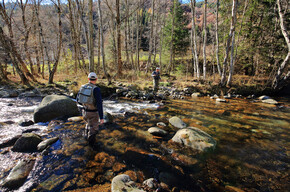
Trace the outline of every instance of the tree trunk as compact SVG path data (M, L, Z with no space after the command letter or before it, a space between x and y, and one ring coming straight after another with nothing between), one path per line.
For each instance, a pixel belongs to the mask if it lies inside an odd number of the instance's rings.
M89 0L89 51L88 49L89 53L89 72L93 72L94 70L94 48L93 31L93 0Z
M140 66L139 55L139 44L140 46L139 39L140 38L139 35L140 30L139 27L140 26L139 19L140 21L139 15L140 13L139 8L136 14L136 67L138 71L140 71L140 67L139 64ZM140 5L140 2L139 3Z
M120 3L119 1L121 0L117 0L115 1L116 3L116 16L117 32L117 51L118 67L117 76L120 77L122 76L122 61L121 44L121 28L120 30L121 26L120 13Z
M218 28L219 24L218 26L219 19L218 21L219 6L219 0L217 0L216 15L216 55L217 67L219 75L222 76L221 68L219 58L219 40L218 29L219 27Z
M155 6L154 8L155 4L155 0L152 0L151 3L151 9L152 13L151 17L150 30L149 45L149 52L148 59L146 67L146 74L151 66L151 58L153 50L153 37L154 33L153 35L154 29L154 16L155 12L154 10Z
M124 9L126 9L125 13L126 11L125 27L125 43L124 41L125 48L126 58L126 62L127 66L129 66L130 60L129 56L128 43L129 45L128 41L130 41L129 34L130 33L129 30L129 22L128 24L129 18L129 7L128 0L125 0L126 8Z
M289 65L290 49L290 42L288 34L287 27L284 22L285 22L284 18L284 14L281 7L281 0L277 0L278 10L279 15L280 23L281 30L286 42L288 49L288 53L284 60L279 67L279 68L275 77L275 78L272 83L272 88L277 89L278 89L281 82L281 75L282 75L285 68ZM288 72L284 79L285 81L289 76L289 70Z
M237 9L237 0L233 0L232 10L231 21L231 25L229 35L226 44L226 51L223 63L223 69L222 76L220 84L223 86L225 85L226 74L227 62L229 54L230 46L233 34L235 30L236 15Z
M60 58L61 51L62 47L62 30L61 13L61 7L60 7L61 5L60 0L57 0L57 4L58 20L58 31L59 35L58 33L59 40L58 42L57 53L52 70L49 75L49 79L48 83L51 84L53 83L53 79L56 72L57 68Z
M235 32L234 30L232 37L231 53L230 66L228 79L227 84L227 86L230 86L231 83L234 70L234 64L235 58L234 54L235 44Z
M174 60L173 56L174 56L173 44L174 38L174 33L175 23L176 7L176 0L173 0L173 8L172 23L171 34L170 49L170 61L167 71L167 72L170 76L170 72L173 65Z
M108 81L108 84L111 84L111 80L110 76L107 72L106 68L105 57L104 42L103 31L103 27L102 14L100 0L98 0L98 10L99 20L100 36L100 44L101 48L102 64L104 72L105 75Z
M195 0L191 0L191 4L192 18L192 23L193 43L194 47L192 51L194 50L194 56L195 70L196 76L199 80L200 77L199 62L197 48L196 31L196 27L195 23L196 13L195 6L196 8L196 2Z
M206 52L207 36L207 0L205 0L204 3L204 25L203 29L204 35L203 52L203 79L206 80L206 61L207 63L206 56Z

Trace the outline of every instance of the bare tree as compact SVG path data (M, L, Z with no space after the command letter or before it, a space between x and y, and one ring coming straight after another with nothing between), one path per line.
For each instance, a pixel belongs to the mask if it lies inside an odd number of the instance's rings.
M226 44L226 50L224 59L223 64L223 68L221 80L220 84L223 86L225 85L226 74L227 62L229 54L230 47L231 42L235 29L236 16L237 10L237 0L233 0L232 8L231 19L231 25L229 35Z
M204 22L203 25L204 42L203 45L203 79L206 80L206 61L207 63L206 56L206 52L207 36L207 0L205 0L204 3L204 7L203 22Z
M218 72L221 77L222 75L221 68L219 58L219 37L218 33L219 23L218 16L219 18L219 0L217 0L216 5L217 3L216 8L216 32L215 30L216 34L216 57Z
M89 42L88 40L89 44L89 70L90 72L94 71L94 48L93 31L93 0L89 0Z
M152 14L151 12L150 28L149 45L149 52L148 59L146 67L146 74L148 71L151 66L152 61L151 60L152 55L153 51L153 46L154 30L154 23L155 7L155 0L152 0L151 3L151 10Z
M173 67L174 57L173 43L174 39L174 33L175 23L176 7L176 0L173 0L173 8L172 23L171 33L170 48L170 62L167 69L167 73L170 74L171 68Z
M53 83L53 79L57 69L60 58L61 51L62 47L62 29L61 12L61 5L60 0L57 0L57 4L55 4L56 10L57 8L58 18L58 38L57 55L55 56L55 60L53 66L53 67L49 74L49 79L48 83L51 84Z
M281 85L283 81L287 80L288 79L290 75L290 71L287 72L287 73L281 81L281 75L282 75L285 68L289 65L290 49L290 42L288 33L287 28L286 24L285 26L285 21L284 14L282 10L282 4L281 0L277 0L278 11L279 15L280 23L281 30L286 42L288 48L288 52L287 55L279 67L279 68L275 77L272 83L272 88L277 89L279 88L279 85ZM287 7L286 8L287 10Z
M111 80L110 76L107 72L106 68L105 57L104 43L103 30L103 26L102 13L100 0L98 0L98 11L99 21L100 37L101 54L102 58L102 64L104 72L105 75L108 81L108 84L111 84Z

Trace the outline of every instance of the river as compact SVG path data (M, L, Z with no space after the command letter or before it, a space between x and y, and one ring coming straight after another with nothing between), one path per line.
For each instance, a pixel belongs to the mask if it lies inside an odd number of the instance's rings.
M0 149L0 180L4 179L18 160L27 156L36 156L37 162L25 184L16 191L44 191L83 190L108 191L111 180L115 175L126 173L138 183L150 177L158 178L158 174L162 172L168 172L175 176L174 185L182 191L229 191L233 190L256 191L287 191L290 185L289 172L290 138L290 103L288 98L276 98L282 105L275 106L245 99L229 99L227 103L218 103L208 97L188 98L184 100L167 100L165 104L150 104L127 101L104 101L104 110L116 116L114 123L106 126L100 131L96 139L97 145L93 148L89 147L82 136L83 123L61 121L54 121L49 124L36 124L26 127L22 127L17 124L23 119L32 119L32 111L40 101L39 99L22 99L16 98L0 99L0 142L19 134L28 129L34 129L34 132L45 137L59 136L61 139L51 147L48 155L30 154L23 154L12 152L7 148ZM177 130L167 125L168 136L164 138L152 137L146 130L159 122L163 122L168 125L168 119L173 116L178 116L189 126L198 128L210 134L217 142L217 146L214 151L204 154L199 154L188 148L172 144L170 140Z

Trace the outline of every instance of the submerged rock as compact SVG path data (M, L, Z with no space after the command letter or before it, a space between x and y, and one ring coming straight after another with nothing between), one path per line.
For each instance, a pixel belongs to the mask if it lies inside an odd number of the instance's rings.
M17 164L11 171L7 177L3 182L1 185L6 188L12 189L16 189L23 185L27 177L32 169L36 160L23 160L18 162Z
M192 148L203 152L212 149L214 149L216 145L216 142L210 135L203 131L197 128L193 127L189 127L189 128L179 130L174 136L172 139L173 142L176 142L181 144Z
M163 136L167 135L167 131L164 130L160 128L156 127L152 127L148 129L148 132L153 135L159 136Z
M45 149L50 145L51 145L56 142L57 142L59 138L58 137L54 137L54 138L47 139L39 143L37 146L38 151L41 151Z
M264 96L261 96L257 99L261 100L264 100L271 99L269 96L263 95Z
M122 174L113 178L112 182L111 183L111 191L114 192L128 191L129 192L146 192L143 190L138 189L135 185L135 182L131 180L131 179L128 175L124 174Z
M166 184L166 185L171 187L175 186L178 182L178 180L173 174L166 172L161 172L159 175L159 181L162 183Z
M181 129L186 127L187 126L179 117L175 116L173 118L172 116L169 120L169 123L174 126L174 127L179 128Z
M38 107L38 108L35 109L34 114L34 121L35 123L40 122L47 122L55 118L65 116L75 116L79 115L78 107L77 106L76 102L65 96L53 95L49 95L44 98Z
M39 143L43 141L42 140L40 136L36 134L32 133L25 133L18 139L12 149L12 151L23 152L27 152L36 151Z
M227 101L224 99L218 98L217 97L216 102L222 102L226 103Z

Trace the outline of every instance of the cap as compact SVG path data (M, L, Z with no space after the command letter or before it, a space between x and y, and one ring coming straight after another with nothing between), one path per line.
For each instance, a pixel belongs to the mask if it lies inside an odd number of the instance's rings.
M158 68L157 66L156 70L160 70L159 66Z
M97 79L97 77L96 73L92 72L90 74L89 72L88 78L91 79Z

